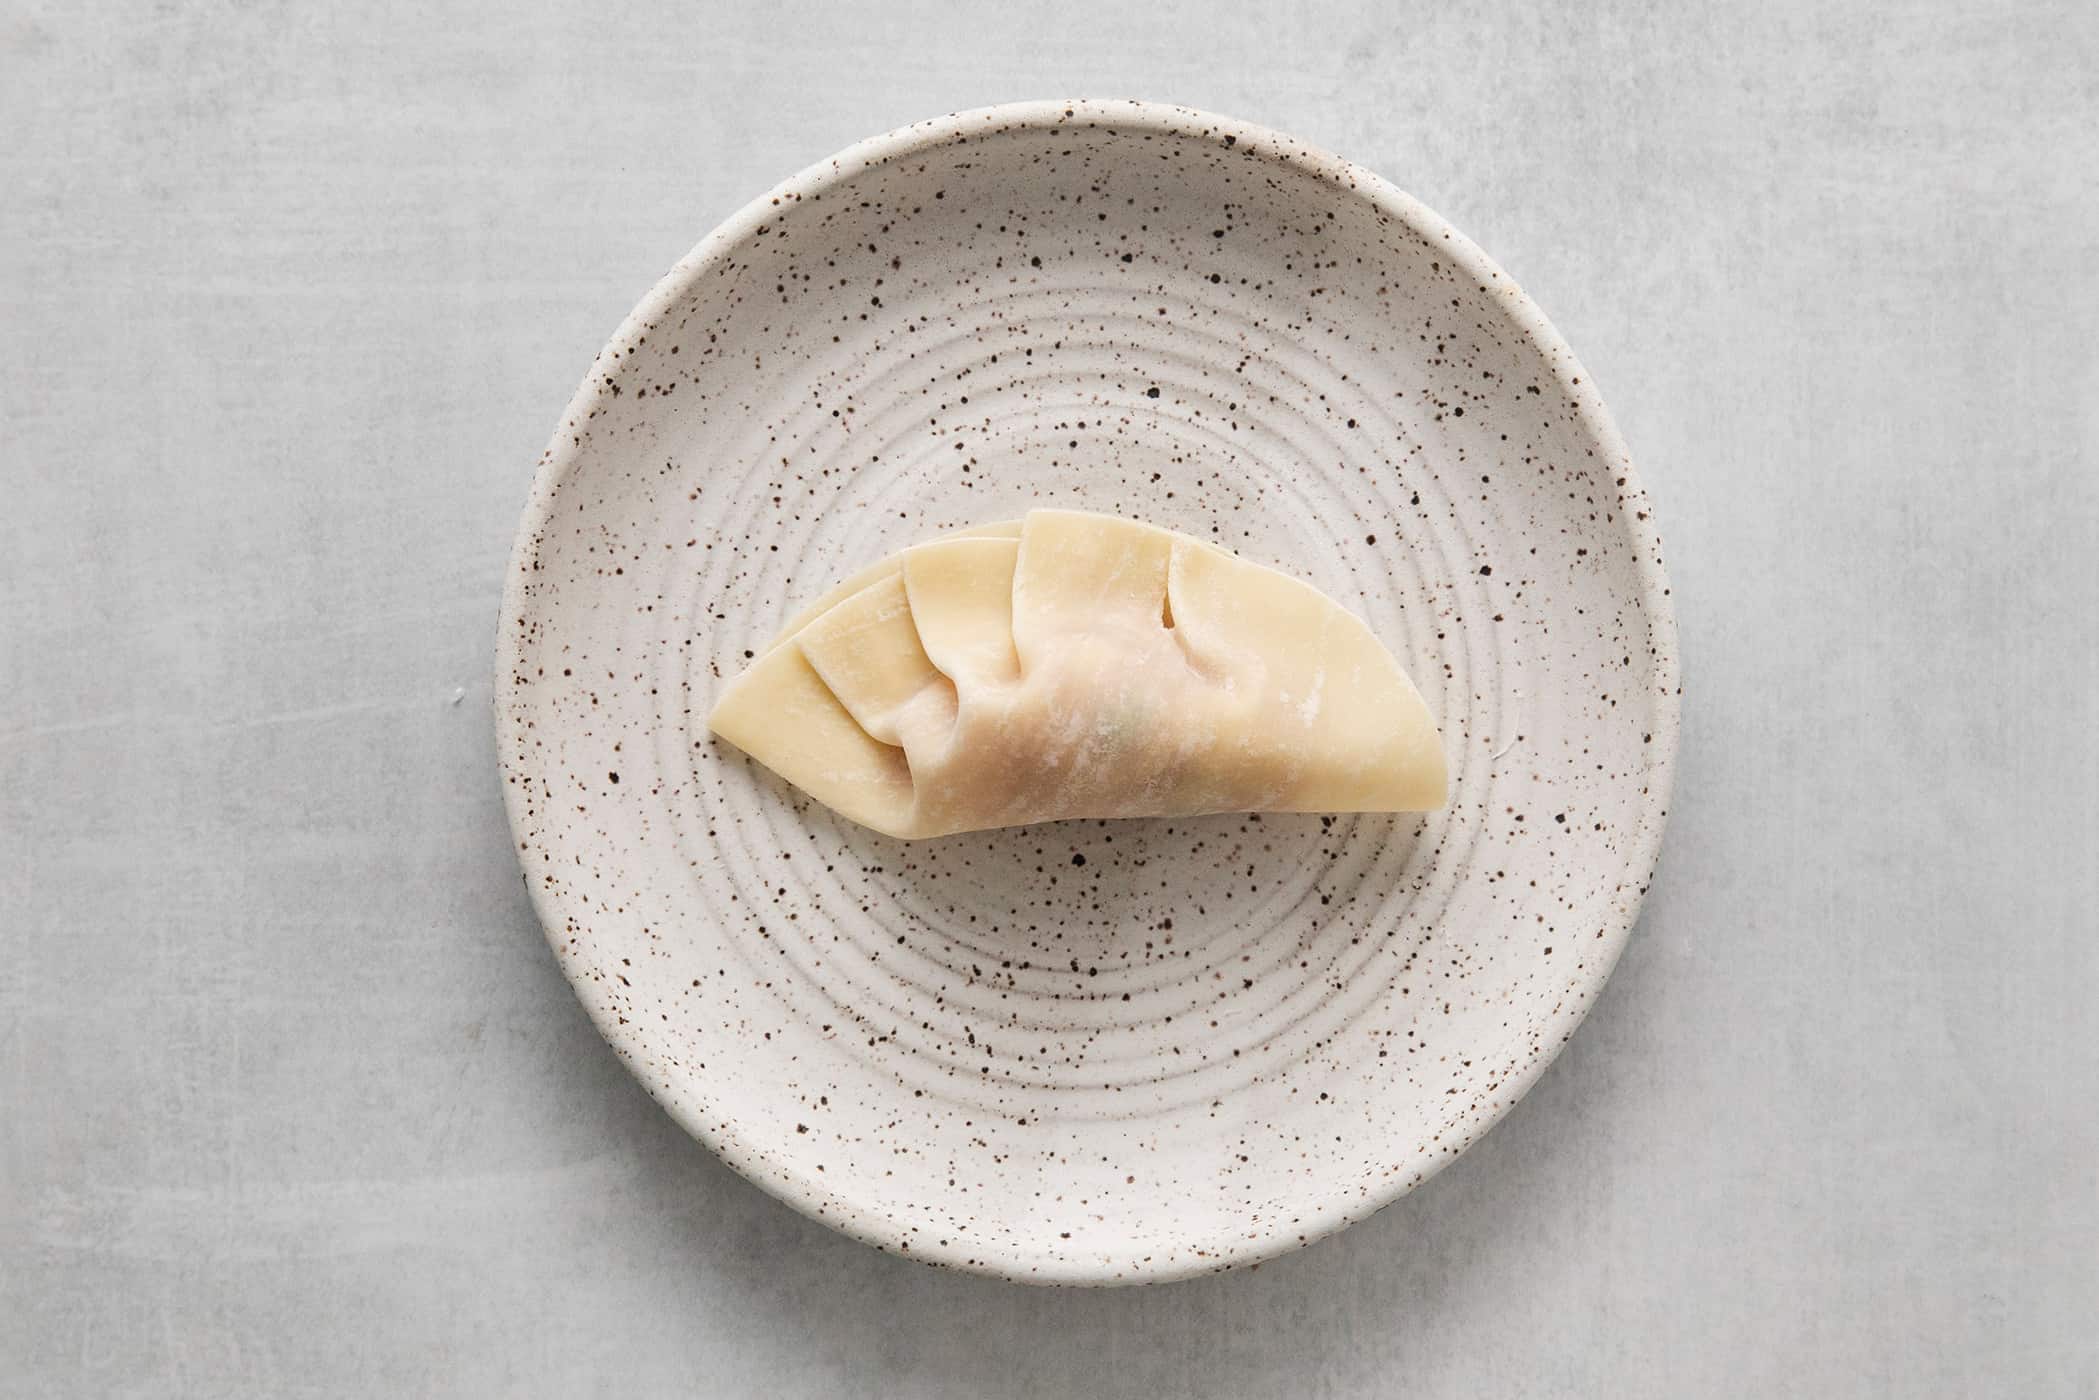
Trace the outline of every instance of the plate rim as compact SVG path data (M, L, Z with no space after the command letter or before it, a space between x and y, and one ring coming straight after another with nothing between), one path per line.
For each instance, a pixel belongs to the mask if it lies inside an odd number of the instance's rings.
M864 139L778 182L715 226L650 289L600 349L542 451L506 567L499 615L492 700L507 823L536 919L565 980L623 1066L669 1116L743 1178L802 1213L884 1253L968 1272L1032 1284L1117 1285L1165 1282L1255 1265L1301 1248L1371 1216L1427 1182L1505 1119L1559 1056L1593 1008L1627 944L1653 880L1673 793L1681 726L1681 671L1674 609L1646 490L1614 420L1574 352L1536 303L1470 238L1384 177L1309 143L1258 124L1175 104L1132 99L1031 99L951 112ZM1363 1193L1338 1193L1308 1211L1294 1232L1272 1235L1223 1263L1204 1256L1195 1240L1179 1262L1130 1277L1132 1259L1081 1260L986 1243L889 1247L896 1234L849 1197L752 1149L729 1122L706 1119L693 1100L666 1096L639 1065L639 1036L585 996L554 935L569 915L559 893L532 879L523 781L522 677L530 566L563 484L582 454L571 430L610 398L609 377L599 370L613 352L632 344L726 254L775 216L783 192L817 192L861 171L986 128L1055 127L1083 119L1089 124L1185 138L1207 136L1260 149L1274 158L1345 185L1423 239L1441 243L1456 264L1499 297L1503 313L1545 356L1584 428L1617 466L1616 503L1629 538L1656 678L1644 691L1655 712L1639 846L1627 853L1626 870L1642 872L1638 891L1604 929L1606 945L1572 1010L1561 1015L1554 1044L1505 1082L1506 1098L1478 1121L1466 1145Z

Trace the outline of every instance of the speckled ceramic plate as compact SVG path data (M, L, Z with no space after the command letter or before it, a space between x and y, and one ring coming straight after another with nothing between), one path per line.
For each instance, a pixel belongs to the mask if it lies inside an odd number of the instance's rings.
M1675 641L1655 529L1621 441L1574 358L1532 303L1468 240L1381 178L1269 130L1178 108L1129 102L1030 103L939 118L859 145L779 185L710 234L642 303L595 362L540 464L507 582L496 688L507 801L527 880L559 962L613 1048L678 1121L756 1183L856 1237L916 1259L1038 1282L1162 1280L1266 1259L1376 1211L1442 1167L1507 1112L1574 1030L1618 957L1650 875L1665 815L1677 721ZM1453 770L1452 802L1436 815L1246 816L1043 825L904 845L834 817L704 732L718 688L802 606L858 567L949 528L1017 517L1039 503L1116 513L1201 536L1307 580L1361 614L1410 670L1439 721Z

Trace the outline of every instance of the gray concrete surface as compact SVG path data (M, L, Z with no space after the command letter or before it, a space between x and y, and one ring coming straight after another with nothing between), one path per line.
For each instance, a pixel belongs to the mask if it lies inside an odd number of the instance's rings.
M2099 1392L2099 645L2099 13L2087 4L1403 5L609 6L7 4L0 32L0 1389L9 1395L601 1394L1002 1396L2091 1395ZM1657 497L1680 607L1689 689L1679 802L1648 916L1592 1020L1526 1103L1459 1166L1363 1227L1252 1273L1133 1293L1050 1294L919 1269L832 1236L734 1178L655 1110L596 1039L540 942L506 843L489 729L489 668L501 566L541 443L605 334L687 246L752 192L854 139L940 110L1069 92L1167 98L1278 125L1384 171L1476 237L1542 302L1600 379Z

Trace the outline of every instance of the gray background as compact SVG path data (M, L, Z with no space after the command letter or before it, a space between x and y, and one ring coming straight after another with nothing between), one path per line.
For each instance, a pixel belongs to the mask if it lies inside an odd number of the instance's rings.
M2093 1394L2099 1391L2099 794L2094 616L2099 590L2099 20L2089 3L1674 6L1060 4L654 9L570 5L29 7L7 0L0 52L0 1384L10 1395L558 1392L928 1396ZM1644 924L1585 1030L1509 1121L1428 1188L1343 1236L1250 1273L1129 1293L1044 1293L902 1264L826 1232L733 1177L656 1110L597 1040L541 943L507 845L488 716L499 580L533 461L592 355L633 302L716 221L779 177L864 135L965 105L1064 94L1155 96L1270 123L1384 172L1481 241L1547 309L1601 382L1656 497L1680 608L1688 692L1678 803Z

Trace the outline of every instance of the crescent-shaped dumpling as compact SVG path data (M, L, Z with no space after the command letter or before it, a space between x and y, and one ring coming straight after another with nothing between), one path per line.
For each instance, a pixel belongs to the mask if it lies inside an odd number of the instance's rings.
M1311 586L1187 536L1113 517L1040 509L1021 522L980 527L914 547L850 579L804 612L725 690L708 721L711 731L844 816L905 840L1057 819L1187 815L1236 811L1415 811L1441 807L1448 787L1444 755L1427 706L1395 660L1359 619Z

